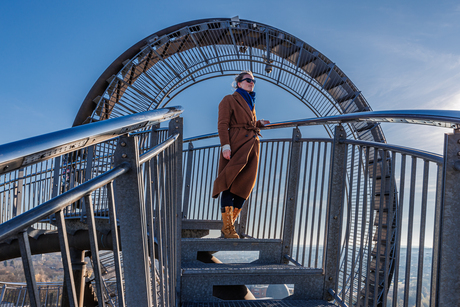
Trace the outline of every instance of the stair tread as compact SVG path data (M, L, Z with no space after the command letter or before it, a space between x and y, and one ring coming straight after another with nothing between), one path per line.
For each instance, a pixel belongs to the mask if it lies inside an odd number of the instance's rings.
M214 242L219 243L223 243L227 242L230 244L244 244L265 243L278 243L283 241L280 239L258 239L254 238L236 239L211 238L182 238L182 242L195 242L199 241L201 242L212 243Z
M326 301L320 300L292 300L286 299L284 300L249 300L231 301L209 302L186 302L182 304L182 307L322 307L337 306L333 304Z
M283 264L258 264L234 263L230 264L218 263L204 263L197 261L188 262L182 263L183 275L200 274L206 273L213 274L257 274L289 274L294 275L305 274L322 274L322 269L308 268Z

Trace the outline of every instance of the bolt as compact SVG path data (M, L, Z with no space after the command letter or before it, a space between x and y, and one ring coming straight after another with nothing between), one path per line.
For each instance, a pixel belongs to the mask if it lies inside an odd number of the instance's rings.
M174 128L178 129L180 127L177 126Z
M459 144L460 144L460 139L456 142Z
M329 277L329 280L332 281L334 279L331 277Z
M290 200L293 200L293 197L291 197Z
M127 158L127 154L122 154L122 158Z
M460 156L460 152L459 153L458 151L457 156Z
M333 219L337 219L339 217L335 216L334 215Z
M3 169L3 170L7 170L9 167L9 165L6 165Z
M343 134L340 134L340 137L343 137Z
M456 161L454 164L454 168L456 171L460 171L460 161Z
M121 142L120 146L121 145L123 147L127 146L126 145L126 143L125 142Z

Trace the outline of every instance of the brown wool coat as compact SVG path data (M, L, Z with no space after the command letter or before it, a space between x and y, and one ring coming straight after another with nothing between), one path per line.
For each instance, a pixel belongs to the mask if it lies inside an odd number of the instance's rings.
M218 176L214 182L212 197L217 198L222 191L230 189L230 192L245 199L248 198L255 184L257 175L259 155L259 137L260 133L258 128L262 126L256 118L255 107L252 112L247 103L239 93L235 92L231 95L225 96L219 105L218 124L218 131L221 145L230 144L231 150L231 156L230 160L226 160L221 153L219 163Z

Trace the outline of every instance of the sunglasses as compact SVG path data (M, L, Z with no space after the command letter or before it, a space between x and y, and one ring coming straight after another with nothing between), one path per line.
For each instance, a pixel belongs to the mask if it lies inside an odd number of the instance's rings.
M255 85L256 81L256 80L248 78L244 78L246 79L242 79L241 82L244 81L245 81L249 83L254 83Z

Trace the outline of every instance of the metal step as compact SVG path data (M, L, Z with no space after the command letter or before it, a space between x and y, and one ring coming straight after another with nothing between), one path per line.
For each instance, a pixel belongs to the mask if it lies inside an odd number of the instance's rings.
M209 302L186 302L182 304L182 307L331 307L335 305L326 301L318 300L248 300L244 301L231 301Z
M259 260L255 263L277 264L281 263L282 247L282 241L278 239L239 239L205 238L207 239L199 238L185 238L187 239L182 239L181 252L182 261L192 261L197 259L197 252L202 251L208 251L212 252L219 251L259 251Z
M264 284L294 284L294 294L288 298L296 300L317 300L322 299L323 291L324 278L322 269L310 269L304 267L280 264L228 264L202 263L198 261L182 262L181 293L181 302L196 301L219 301L219 299L213 296L213 286L218 285L241 285Z

